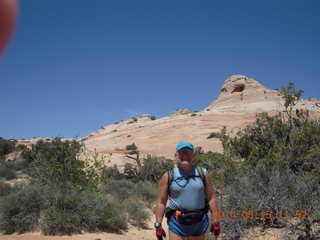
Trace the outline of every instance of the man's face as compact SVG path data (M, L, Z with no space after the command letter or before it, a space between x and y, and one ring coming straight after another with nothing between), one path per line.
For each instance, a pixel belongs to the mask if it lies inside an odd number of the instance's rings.
M184 148L180 150L176 153L176 155L181 162L189 162L191 163L193 159L194 155L194 152L189 148Z

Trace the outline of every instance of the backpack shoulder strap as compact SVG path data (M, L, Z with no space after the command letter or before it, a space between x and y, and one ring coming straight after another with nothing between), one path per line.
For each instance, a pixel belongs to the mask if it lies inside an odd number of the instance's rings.
M168 192L170 192L170 187L173 180L174 174L174 169L172 168L167 171L168 177Z
M206 184L205 175L202 167L197 167L197 170L200 176L204 186L206 189ZM203 210L206 213L208 213L210 209L209 203L207 199L205 197L205 206Z
M204 185L205 186L206 186L205 175L202 167L196 167L202 181Z
M178 180L176 179L185 178L183 177L174 178L174 169L172 168L167 171L168 177L168 192L170 192L170 187L172 183L173 180ZM199 174L199 176L192 175L194 176L192 177L200 177L202 181L204 186L206 186L205 175L202 167L196 167L197 170Z
M170 186L172 182L174 173L173 174L173 169L172 168L167 171L168 177L168 186Z

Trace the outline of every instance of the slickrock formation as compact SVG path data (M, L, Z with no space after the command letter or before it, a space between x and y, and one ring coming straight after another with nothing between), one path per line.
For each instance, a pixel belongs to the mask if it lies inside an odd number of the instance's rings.
M220 141L215 138L208 139L207 137L213 132L218 133L225 125L230 133L234 134L240 129L255 121L256 114L260 112L274 112L283 110L282 105L283 101L279 91L267 89L257 81L251 78L241 75L234 75L227 79L222 86L219 97L209 105L201 112L192 113L185 109L180 109L172 113L167 117L156 119L152 115L145 114L139 117L126 120L103 127L82 139L89 151L89 155L100 154L105 156L106 161L110 164L116 163L121 167L127 162L134 163L134 161L125 157L125 146L135 143L138 147L142 156L149 154L161 155L169 158L173 158L176 144L181 141L190 141L196 146L200 146L206 151L211 151L222 152L222 147ZM311 99L307 100L302 100L297 107L307 109L312 112L320 113L320 101L316 99ZM24 141L19 143L29 144Z
M176 116L189 114L191 112L187 109L177 109L177 110L173 112L168 116Z
M224 83L220 91L219 97L208 106L205 108L215 113L238 112L249 113L254 113L264 111L274 111L281 106L281 97L279 92L275 90L271 90L266 88L255 80L245 76L241 75L234 75L227 79Z
M270 112L279 111L283 110L283 99L280 94L279 90L271 90L266 88L257 81L251 78L241 75L234 75L227 79L224 83L221 89L219 97L204 109L211 112L209 113L247 113ZM307 109L311 111L319 111L320 109L316 107L316 103L320 104L320 101L313 99L307 100L301 100L297 106L297 108L302 108Z

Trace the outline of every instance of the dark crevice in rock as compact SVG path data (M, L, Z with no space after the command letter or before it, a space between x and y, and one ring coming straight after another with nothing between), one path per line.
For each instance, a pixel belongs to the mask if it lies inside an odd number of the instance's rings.
M243 84L236 84L234 87L234 88L231 93L237 92L241 92L245 89L245 85Z
M221 92L227 92L227 89L225 87L221 89Z

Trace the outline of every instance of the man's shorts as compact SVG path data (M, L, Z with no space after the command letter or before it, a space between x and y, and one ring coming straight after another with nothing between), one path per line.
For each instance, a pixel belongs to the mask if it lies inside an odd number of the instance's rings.
M174 216L173 214L168 221L168 224L169 230L179 236L184 236L182 237L191 236L200 236L205 234L208 228L209 223L207 214L205 214L200 222L194 224L188 225L184 225L178 222Z

